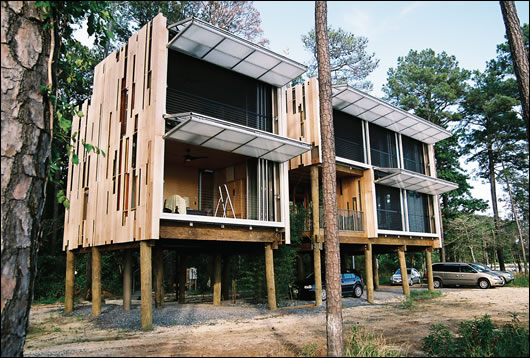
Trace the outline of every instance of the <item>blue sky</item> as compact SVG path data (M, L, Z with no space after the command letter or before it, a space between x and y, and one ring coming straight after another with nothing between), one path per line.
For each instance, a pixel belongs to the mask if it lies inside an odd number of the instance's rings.
M368 38L368 53L375 52L375 56L380 60L378 68L367 78L374 84L372 95L382 98L384 94L381 89L386 82L388 69L396 66L398 57L407 55L409 49L420 50L431 48L438 53L444 51L450 55L454 55L461 68L472 70L484 70L486 62L496 56L496 45L504 42L505 27L498 1L464 1L446 2L414 1L369 1L365 2L353 1L329 1L328 6L328 25ZM270 49L306 65L312 56L302 45L301 36L308 33L314 26L314 2L304 1L255 1L254 6L260 11L264 36L270 40ZM490 202L490 192L489 185L476 180L471 180L473 197L481 198ZM521 24L529 22L529 2L516 1L516 7ZM465 168L469 173L477 166L473 164L465 164ZM501 213L508 214L500 204ZM492 215L492 209L485 212Z

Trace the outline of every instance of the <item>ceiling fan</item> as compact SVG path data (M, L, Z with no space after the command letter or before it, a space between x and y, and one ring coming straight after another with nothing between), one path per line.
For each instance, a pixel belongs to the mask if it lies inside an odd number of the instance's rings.
M194 160L203 159L209 158L206 156L192 156L192 155L188 153L190 153L190 149L187 149L187 153L184 157L185 162L190 162Z

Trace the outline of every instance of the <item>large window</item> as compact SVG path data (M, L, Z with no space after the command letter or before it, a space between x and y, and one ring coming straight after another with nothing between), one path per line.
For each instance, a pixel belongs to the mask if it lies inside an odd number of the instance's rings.
M170 50L168 56L167 92L166 113L173 114L187 112L194 112L266 131L272 132L272 86L268 84L178 52Z
M336 156L360 162L364 162L363 140L362 127L362 120L345 113L337 110L333 110L333 116L335 139Z
M370 144L371 164L378 167L397 168L397 157L395 133L379 126L370 124L369 130L370 132Z
M400 189L385 186L376 184L376 194L377 208L378 228L381 229L402 231L402 219L401 212Z
M430 221L429 214L428 197L426 194L420 193L413 191L407 191L407 207L408 211L409 231L414 232L419 232L428 233L431 231L429 221Z
M402 136L403 157L404 161L404 167L409 170L423 174L425 174L425 169L423 148L423 144L418 141L406 136Z

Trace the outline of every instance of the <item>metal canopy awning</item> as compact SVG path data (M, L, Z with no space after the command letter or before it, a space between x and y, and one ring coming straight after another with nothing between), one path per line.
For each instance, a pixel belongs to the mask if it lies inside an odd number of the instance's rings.
M451 136L452 134L443 128L428 121L389 104L379 99L346 85L337 85L332 87L332 102L334 108L390 130L397 132L425 143L432 144Z
M167 115L164 118L173 118L180 122L178 125L170 130L164 135L164 139L171 139L186 143L239 154L251 157L260 158L278 162L284 162L308 151L311 149L311 145L306 143L260 130L254 129L233 123L195 113L190 112L177 114Z
M396 168L376 168L374 169L390 174L382 178L375 180L375 184L381 184L393 187L419 192L432 195L438 195L458 188L457 184L451 182L417 173L409 170Z
M269 50L195 18L190 18L167 27L179 31L169 42L167 46L170 48L223 67L278 87L283 86L306 71L305 66Z

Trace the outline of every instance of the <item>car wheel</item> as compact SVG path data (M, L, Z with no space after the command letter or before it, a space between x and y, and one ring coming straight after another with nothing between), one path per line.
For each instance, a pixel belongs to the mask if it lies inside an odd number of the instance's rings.
M363 289L361 285L356 285L353 291L353 297L358 298L360 298L361 297L363 293Z
M434 279L433 284L433 285L436 290L438 288L442 288L442 281L438 279Z
M325 288L322 288L322 299L324 302L327 298L327 293Z
M503 285L502 286L506 285L507 284L506 279L502 276L501 275L502 282L503 280Z
M409 279L408 284L410 286L414 285L413 284L413 283L412 279Z
M486 279L481 279L480 281L479 279L478 286L482 289L486 289L490 287L490 284L488 280Z

